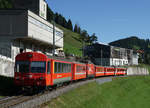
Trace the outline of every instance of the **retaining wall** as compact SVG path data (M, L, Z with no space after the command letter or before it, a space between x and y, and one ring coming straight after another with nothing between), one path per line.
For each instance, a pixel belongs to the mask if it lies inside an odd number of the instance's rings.
M6 58L4 58L0 57L0 75L10 77L14 77L14 67L15 63L13 61Z
M127 75L149 75L149 73L148 69L139 67L129 67L127 70Z

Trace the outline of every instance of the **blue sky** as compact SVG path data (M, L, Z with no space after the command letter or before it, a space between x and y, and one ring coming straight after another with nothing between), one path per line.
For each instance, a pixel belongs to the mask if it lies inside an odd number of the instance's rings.
M95 33L98 37L98 41L104 43L109 43L109 42L128 37L133 36L138 36L139 38L146 39L150 38L150 0L46 0L52 10L55 12L61 13L66 19L71 19L74 25L76 23L80 25L82 29L86 29L87 30L89 34Z

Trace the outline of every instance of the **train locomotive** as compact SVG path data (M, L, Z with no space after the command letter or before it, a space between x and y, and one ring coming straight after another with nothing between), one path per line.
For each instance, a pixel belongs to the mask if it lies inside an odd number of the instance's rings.
M15 66L15 73L14 82L16 86L23 87L41 87L43 88L55 86L55 85L64 83L65 82L71 82L84 79L90 78L94 78L102 76L108 76L121 75L125 75L126 73L126 68L107 67L99 66L93 64L74 62L64 60L60 60L52 58L49 58L44 54L36 52L25 52L20 54L19 53L16 57Z

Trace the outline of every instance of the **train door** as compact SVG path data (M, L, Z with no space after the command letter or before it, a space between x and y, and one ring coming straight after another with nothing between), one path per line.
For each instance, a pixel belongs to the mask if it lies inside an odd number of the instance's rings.
M47 75L46 76L48 77L46 78L47 80L46 82L48 87L49 86L51 85L51 78L52 80L51 73L52 73L51 70L51 62L52 61L48 60L47 65Z

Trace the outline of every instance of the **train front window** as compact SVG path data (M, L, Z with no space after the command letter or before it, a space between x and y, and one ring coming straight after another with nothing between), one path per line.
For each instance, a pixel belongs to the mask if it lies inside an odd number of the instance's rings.
M46 62L33 61L35 62L31 62L31 73L45 73L46 71Z
M16 61L15 68L17 73L18 72L25 73L29 73L30 62L28 61Z

